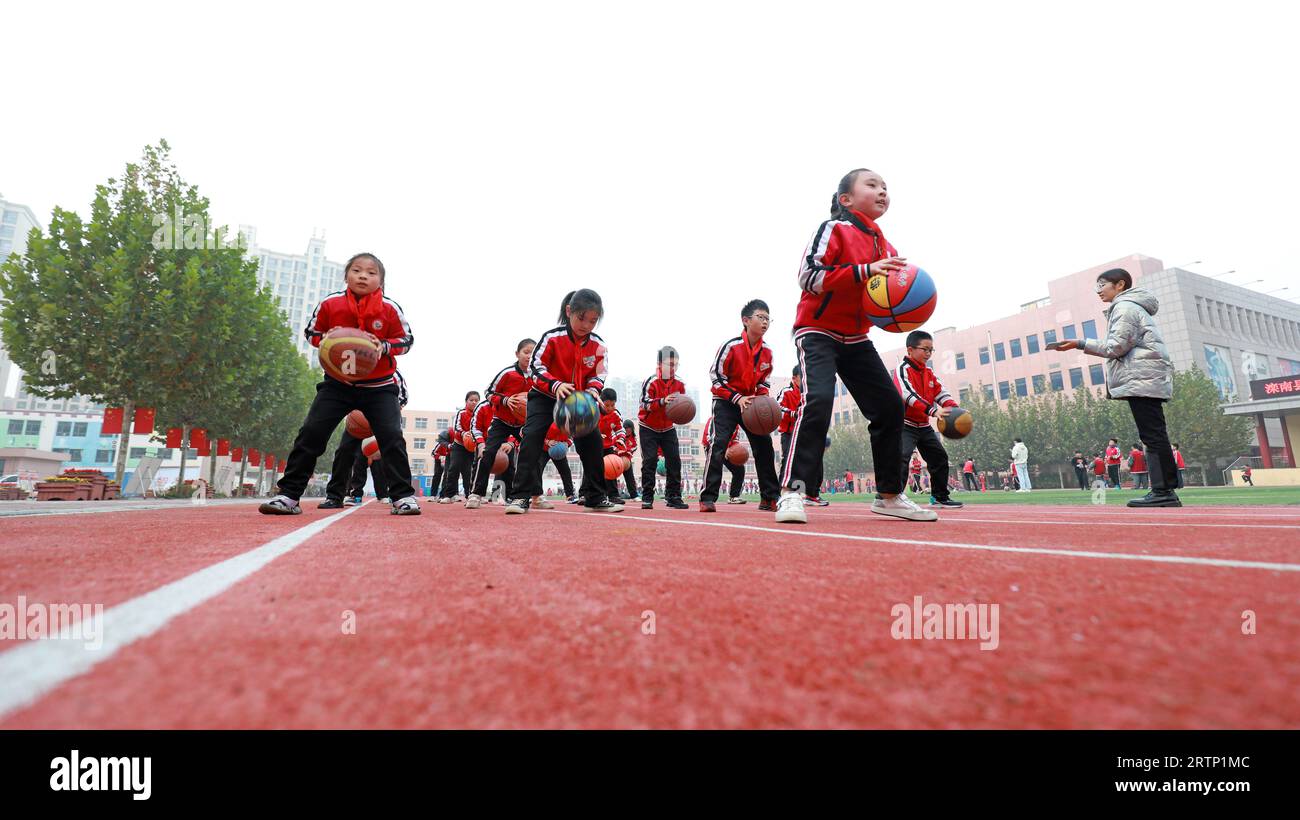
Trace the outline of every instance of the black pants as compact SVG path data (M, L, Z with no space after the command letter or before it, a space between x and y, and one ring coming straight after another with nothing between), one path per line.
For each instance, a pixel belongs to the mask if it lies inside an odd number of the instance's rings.
M523 428L519 459L520 466L510 498L529 499L542 494L542 471L544 463L546 434L554 420L555 398L533 388L528 394L527 416ZM584 471L584 491L592 480L599 481L591 491L604 497L603 460L602 438L598 429L594 429L586 435L574 440ZM558 463L556 459L556 465L565 483L566 494L572 495L572 478L566 462L563 467ZM585 496L583 501L597 500L590 496Z
M662 432L653 430L643 425L639 425L639 440L642 451L641 469L642 497L643 502L653 502L656 486L655 478L658 460L658 451L662 448L665 465L665 499L672 501L680 501L682 496L682 482L680 453L676 427Z
M1153 468L1158 462L1159 468L1150 470L1151 489L1156 492L1172 492L1176 482L1177 469L1168 436L1163 411L1163 400L1144 397L1126 398L1137 427L1140 441L1146 446L1148 460Z
M463 446L460 442L456 442L451 445L444 476L441 497L450 498L457 495L457 481L459 480L466 496L472 491L471 472L474 460L474 454Z
M726 460L725 465L730 474L729 493L729 498L739 498L742 494L744 490L745 476L745 470L744 465L736 465Z
M547 452L543 451L537 467L539 481L547 463L551 463L555 467L557 474L561 480L565 496L572 498L576 493L573 482L572 471L568 463L567 457L557 458L551 458Z
M779 471L779 475L784 475L786 466L791 439L791 432L780 433L781 461Z
M341 501L344 496L359 497L363 494L368 467L371 476L377 498L387 497L387 482L384 475L382 458L371 462L361 451L363 441L354 437L345 430L337 448L330 479L326 489L326 498Z
M972 473L963 473L963 480L965 488L970 491L978 491L979 487L975 475Z
M764 500L775 500L780 494L780 485L775 466L775 454L771 436L754 434L744 426L739 407L730 401L715 399L713 405L712 443L708 450L704 486L700 494L700 502L716 502L720 491L726 448L738 426L744 430L753 456L760 485L760 497ZM743 485L743 468L741 468L741 481L737 482L733 471L733 486Z
M300 499L315 468L317 460L326 448L330 436L344 417L352 410L361 410L369 422L379 446L380 458L386 462L389 497L394 501L414 494L405 443L400 424L401 415L396 383L379 387L355 387L327 376L317 386L317 391L288 458L285 472L278 484L279 493L295 500Z
M917 448L926 464L931 480L931 495L937 500L948 500L951 494L948 486L949 470L949 461L946 451L934 430L930 426L918 427L905 424L901 436L901 458L900 469L906 469L913 450Z
M823 461L826 435L830 425L837 374L867 420L878 492L889 495L902 492L905 471L898 459L903 423L903 402L871 341L845 343L820 333L806 333L796 338L796 348L804 379L803 405L792 429L789 453L780 482L783 487L802 489L814 496L823 481Z
M472 493L481 497L485 495L497 453L511 435L519 439L521 428L510 425L499 419L494 419L485 436L485 442L483 454L475 463L472 484ZM513 483L517 453L512 452L509 466L497 479L505 484L507 499Z
M633 499L637 498L638 494L635 477L635 468L630 463L623 475L629 497Z
M435 467L430 486L432 497L437 498L441 497L441 485L444 474L444 458L440 457L434 457Z
M1107 466L1107 471L1110 485L1115 488L1120 488L1119 465L1115 464L1112 464Z
M1088 490L1087 473L1086 468L1076 467L1074 469L1079 486L1081 490Z

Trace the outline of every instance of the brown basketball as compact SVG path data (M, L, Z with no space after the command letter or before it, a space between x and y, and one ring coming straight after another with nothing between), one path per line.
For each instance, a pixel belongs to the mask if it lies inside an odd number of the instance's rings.
M498 449L491 470L491 475L501 475L508 469L510 461L509 454L503 449Z
M361 330L354 328L334 328L326 333L321 342L318 355L320 363L325 372L335 379L350 383L366 378L374 369L380 359L380 348Z
M461 442L463 447L472 453L476 451L477 447L477 443L472 433L467 431L462 435Z
M666 407L665 412L668 419L675 424L688 424L694 421L697 411L693 400L684 394L673 394L677 397Z
M732 445L727 448L725 455L726 460L730 463L738 466L746 464L749 459L750 455L749 449L743 444L738 443Z
M940 433L944 436L951 439L960 439L966 437L973 430L973 418L969 412L959 407L952 407L948 417L937 419L937 426Z
M768 435L778 428L781 418L781 409L777 402L769 396L757 396L742 413L742 420L747 430L759 435Z
M604 456L604 474L605 478L610 480L615 479L622 475L625 469L624 464L624 459L616 454L612 453Z
M359 410L353 410L347 416L345 420L345 428L347 433L355 438L361 439L365 439L373 436L373 432L363 413Z

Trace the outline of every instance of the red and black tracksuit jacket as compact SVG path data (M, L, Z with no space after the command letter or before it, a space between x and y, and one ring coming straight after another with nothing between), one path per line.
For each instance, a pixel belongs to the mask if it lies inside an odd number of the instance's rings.
M802 292L796 311L795 337L807 332L823 333L844 342L864 340L871 325L862 307L871 263L897 254L896 249L853 211L846 220L833 219L822 222L806 249L797 278Z
M642 387L638 420L644 426L656 432L665 432L674 428L674 424L667 417L664 399L672 394L685 392L684 383L676 378L666 380L662 378L662 371L658 369L656 375L646 379Z
M929 427L931 418L938 416L941 407L957 407L957 402L945 389L931 368L916 364L906 355L892 374L894 385L903 398L905 411L904 424L914 427Z
M602 390L607 372L607 349L602 339L594 333L579 341L567 324L543 333L535 348L530 364L531 383L534 388L553 397L557 386L562 383L571 383L579 390Z
M549 428L544 440L563 443L567 445L572 445L572 440L568 433L553 423Z
M473 437L477 446L485 443L485 434L495 417L495 409L489 399L483 399L476 406L472 414L468 430Z
M789 433L797 417L802 398L802 392L791 384L783 388L778 395L777 402L781 408L782 414L778 432L784 435Z
M452 426L450 439L453 444L460 444L463 448L464 444L463 435L471 430L474 410L461 407L455 414Z
M526 418L518 417L509 409L508 401L510 397L519 393L526 393L532 385L525 371L516 363L500 371L493 379L487 389L487 396L496 412L496 417L512 427L522 427Z
M373 334L381 340L381 356L373 371L364 379L353 382L352 386L365 387L376 387L392 384L395 379L396 366L394 357L408 352L413 344L413 335L401 307L394 301L382 295L382 308L377 318L372 321L370 327L360 329ZM319 348L321 340L328 331L341 327L353 327L356 323L356 315L346 300L357 298L348 289L327 295L315 308L304 330L305 337L313 347Z
M627 448L625 432L621 415L617 410L602 414L598 424L602 439L603 450L612 450L619 455L630 457L631 453Z
M761 340L755 345L750 344L743 333L724 343L719 349L710 370L712 382L711 392L717 398L737 404L743 396L765 395L769 394L772 365L772 350Z

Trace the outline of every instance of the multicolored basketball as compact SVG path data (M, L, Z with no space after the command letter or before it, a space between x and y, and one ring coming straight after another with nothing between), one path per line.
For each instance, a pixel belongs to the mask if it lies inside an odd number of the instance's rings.
M916 329L930 319L937 303L937 290L930 275L915 265L909 265L901 270L884 275L871 276L864 291L863 308L868 319L877 327L889 332L904 333Z
M973 418L967 410L959 407L952 407L947 418L941 417L937 419L937 426L940 433L944 436L951 439L960 439L966 437L973 430Z
M334 328L326 333L321 341L318 354L319 362L326 373L337 380L350 383L366 378L375 369L380 357L380 349L365 332L355 328Z
M615 453L612 453L604 456L604 474L606 479L611 480L615 479L623 475L625 468L624 458Z
M556 426L565 431L574 439L580 438L589 434L597 428L601 412L598 401L588 392L575 389L568 397L556 404L554 416Z
M497 451L491 470L491 474L495 476L503 474L508 469L510 462L510 455L502 448Z
M726 460L730 463L737 466L743 465L748 462L750 455L749 449L743 444L738 443L732 445L727 448L725 455Z
M379 446L376 439L372 437L363 441L362 448L362 452L367 458L369 462L373 462L379 458Z
M359 410L353 410L345 417L345 431L354 438L365 439L373 436L373 432L363 413Z
M661 476L666 476L666 464L664 458L659 458L657 462L656 469L656 473Z
M675 424L690 424L695 418L697 410L693 399L684 394L675 394L676 398L664 409L667 419Z
M548 449L548 456L553 460L559 460L567 457L568 448L563 442L557 442Z
M742 420L747 430L758 435L769 435L779 427L782 413L779 404L769 395L754 396L754 399L742 413Z

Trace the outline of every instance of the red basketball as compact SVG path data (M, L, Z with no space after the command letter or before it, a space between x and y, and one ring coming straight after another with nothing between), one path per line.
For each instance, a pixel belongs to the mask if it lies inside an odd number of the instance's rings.
M688 396L684 394L673 394L677 397L666 407L665 412L668 419L675 424L689 424L694 421L697 411L694 401Z
M366 378L375 369L380 357L380 348L361 330L354 328L334 328L325 334L320 344L318 356L321 365L325 372L335 379L350 383Z
M914 265L909 265L901 270L884 275L871 276L863 294L863 310L869 320L875 325L887 331L901 333L916 329L929 320L937 305L937 291L933 280L928 273Z
M373 432L363 413L359 410L354 410L349 413L345 419L345 428L347 433L355 438L361 439L365 439L373 436Z
M509 454L503 449L498 449L494 462L491 468L491 475L502 475L508 468L510 463Z
M465 432L462 437L461 442L464 447L471 452L475 452L477 447L477 443L472 433L468 432Z
M606 479L615 479L622 475L625 469L624 460L622 456L612 453L604 456L604 474Z
M755 396L748 407L742 413L742 420L747 430L759 435L768 435L778 428L781 420L781 410L776 400L769 396Z
M375 438L371 437L366 439L362 445L362 452L371 463L379 458L379 447Z
M726 460L730 463L737 466L746 464L750 457L750 453L747 447L743 444L738 443L732 445L727 448L725 455Z

